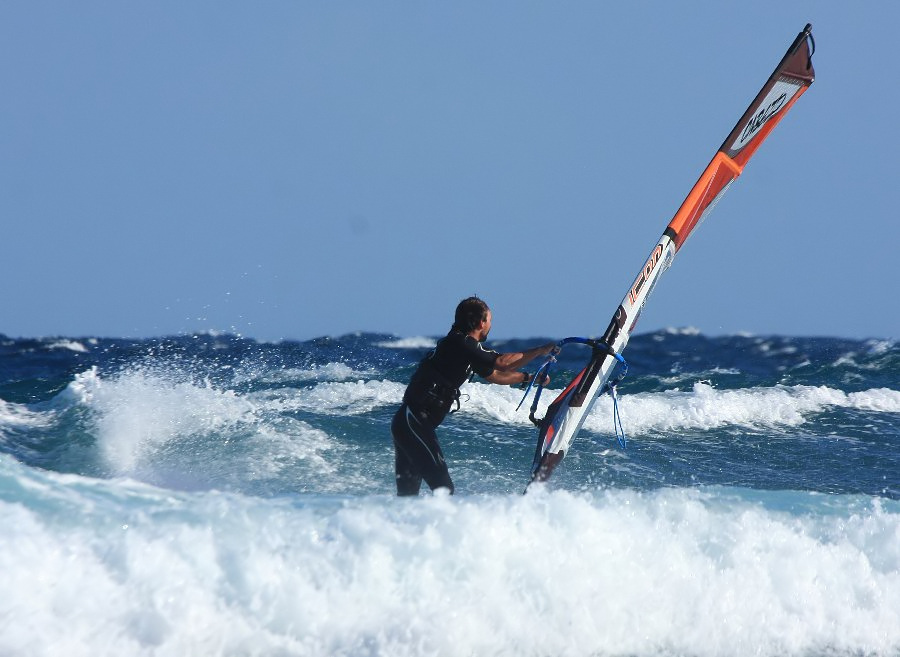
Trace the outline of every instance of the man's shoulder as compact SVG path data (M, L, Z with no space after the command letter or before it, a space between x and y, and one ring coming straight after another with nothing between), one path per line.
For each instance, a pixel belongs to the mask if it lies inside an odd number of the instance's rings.
M493 350L486 347L483 342L480 342L474 338L470 336L465 336L470 342L467 343L470 349L480 352L494 358L498 357L499 353Z
M498 353L490 349L486 348L482 342L480 342L469 334L458 331L452 331L440 341L448 347L460 349L467 352L486 353L492 355Z

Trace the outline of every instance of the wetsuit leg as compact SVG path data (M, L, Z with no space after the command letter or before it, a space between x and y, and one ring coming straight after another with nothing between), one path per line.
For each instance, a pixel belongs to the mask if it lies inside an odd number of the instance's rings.
M392 432L394 435L395 457L395 475L397 491L398 496L417 496L420 491L422 481L422 477L418 474L413 462L407 455L400 445L397 439L397 433L392 426Z
M396 453L395 464L398 495L417 495L423 478L432 490L439 488L448 488L452 495L454 488L434 428L428 421L426 413L414 412L405 402L394 416L391 427Z

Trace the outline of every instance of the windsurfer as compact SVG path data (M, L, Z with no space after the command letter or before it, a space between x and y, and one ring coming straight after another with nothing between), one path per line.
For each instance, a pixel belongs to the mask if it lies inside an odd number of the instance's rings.
M556 346L553 342L522 352L500 353L484 348L483 344L492 326L492 312L483 300L475 296L462 300L456 308L454 323L450 331L420 363L408 385L400 407L394 416L391 428L395 450L395 468L397 491L400 496L418 495L423 478L431 489L446 488L453 494L454 487L435 431L455 404L459 409L460 387L474 372L491 383L506 385L528 383L532 375L517 370L536 358L550 353Z

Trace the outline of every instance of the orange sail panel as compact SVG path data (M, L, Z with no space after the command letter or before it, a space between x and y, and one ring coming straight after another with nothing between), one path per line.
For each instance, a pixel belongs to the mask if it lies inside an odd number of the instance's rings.
M695 227L699 225L728 187L742 172L744 167L760 145L814 80L810 46L811 25L807 25L804 31L800 33L778 66L720 147L707 167L668 226L678 250Z

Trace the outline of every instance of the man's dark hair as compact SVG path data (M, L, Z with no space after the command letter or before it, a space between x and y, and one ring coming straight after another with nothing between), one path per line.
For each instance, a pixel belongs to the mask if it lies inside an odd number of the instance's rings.
M489 308L487 304L481 299L476 296L471 296L461 301L458 305L455 312L455 321L451 329L468 333L475 329L486 319Z

